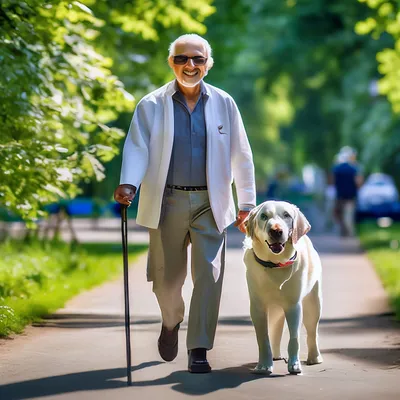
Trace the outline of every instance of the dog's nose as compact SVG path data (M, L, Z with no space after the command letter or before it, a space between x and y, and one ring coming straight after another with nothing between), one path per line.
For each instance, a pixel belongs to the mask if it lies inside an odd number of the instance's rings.
M273 226L269 231L269 235L273 238L277 240L281 238L283 233L282 229L278 226Z

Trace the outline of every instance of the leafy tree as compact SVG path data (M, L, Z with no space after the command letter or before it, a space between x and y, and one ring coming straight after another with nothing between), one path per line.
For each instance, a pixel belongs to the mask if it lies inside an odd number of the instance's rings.
M370 87L370 92L374 98L368 114L360 122L363 145L365 164L369 166L371 171L376 170L386 172L392 175L400 188L400 85L399 81L400 53L400 1L374 0L358 0L370 6L370 13L368 17L356 24L355 29L359 35L369 35L373 42L381 44L375 51L378 65L377 71Z
M129 92L135 93L135 97L140 98L150 90L158 87L174 76L167 65L168 50L169 44L180 34L191 32L205 34L206 30L204 22L207 17L216 11L210 4L212 0L201 0L197 1L177 0L170 1L162 0L138 0L133 2L128 0L85 0L85 4L92 8L96 16L102 19L105 23L99 29L100 34L97 38L95 43L100 52L107 55L114 60L111 69L123 82Z
M103 178L103 167L101 163L110 159L116 154L118 142L123 135L118 129L106 127L106 123L116 118L117 114L133 106L133 98L124 89L122 84L110 71L111 60L98 53L90 43L90 38L96 35L96 27L102 26L102 21L94 17L90 9L80 3L55 0L44 3L38 0L22 2L11 0L2 0L0 18L0 59L1 67L0 88L1 92L0 115L2 130L0 141L0 203L28 220L39 216L41 205L65 196L74 196L77 192L77 184L81 179L92 177Z
M201 20L214 11L209 0L203 0L193 4L184 0L99 1L37 0L0 0L0 66L2 73L0 77L0 116L1 124L0 147L0 204L27 220L33 220L42 214L42 206L63 197L73 197L79 192L79 182L93 179L100 180L104 178L104 163L111 160L118 152L124 132L116 127L115 122L123 112L132 113L136 99L159 82L165 82L167 68L158 61L165 63L166 52L164 32L170 27L205 32ZM128 92L118 75L124 79Z
M341 141L340 132L340 115L343 111L341 104L342 92L342 79L357 48L362 47L365 41L353 32L354 25L363 14L363 6L356 3L352 4L345 1L335 1L315 0L313 1L294 1L280 2L266 1L256 9L255 21L252 25L254 31L266 31L264 41L254 41L255 52L260 55L259 64L263 65L264 91L269 95L283 78L289 81L284 95L287 103L292 107L291 118L285 131L283 139L287 144L290 159L286 159L293 169L298 170L307 162L314 162L327 169Z
M263 190L265 185L265 179L269 171L273 170L276 163L282 160L282 152L286 151L279 137L279 123L284 124L290 111L290 106L282 96L286 84L276 85L271 93L265 93L264 88L263 65L257 47L261 37L254 32L253 26L256 22L256 15L255 4L260 2L225 0L216 0L214 4L218 11L206 19L207 31L206 36L213 48L214 66L206 80L211 83L226 90L232 95L239 106L252 147L256 170L257 187ZM278 108L286 110L280 114ZM275 99L278 107L270 107L275 104Z
M298 172L305 163L315 163L329 171L335 154L342 145L351 145L357 148L368 172L379 170L393 173L400 167L399 146L398 118L391 112L389 104L384 97L373 94L374 83L380 76L375 54L381 59L383 50L394 46L393 36L384 33L373 38L360 34L359 21L367 21L380 12L382 25L395 31L394 19L398 14L398 2L391 1L391 14L386 6L387 23L383 25L381 9L372 9L362 2L350 2L346 0L289 0L278 2L273 0L253 1L241 1L246 20L246 30L235 43L248 43L244 48L239 46L229 71L225 71L226 85L236 97L242 110L253 146L259 178L266 177L281 163L286 163L292 171ZM389 1L371 0L369 4L375 3L381 6ZM398 68L393 64L391 79L393 80ZM223 20L219 12L207 21L218 17ZM216 6L227 1L217 0ZM384 84L379 80L379 88ZM392 85L394 97L396 90Z
M367 4L374 12L364 20L357 23L355 28L357 33L361 35L371 34L373 39L377 40L383 35L390 35L393 39L393 48L386 47L380 50L377 55L378 65L379 72L382 76L378 83L379 92L387 96L395 113L400 115L400 82L398 74L400 66L400 1L392 0L358 0L359 2Z

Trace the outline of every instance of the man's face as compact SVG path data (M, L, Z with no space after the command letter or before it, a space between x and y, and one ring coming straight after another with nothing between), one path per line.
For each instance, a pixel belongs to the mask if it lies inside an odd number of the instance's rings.
M194 60L189 58L184 65L178 65L174 63L174 58L173 56L168 59L170 66L173 70L178 82L183 86L188 87L196 87L207 73L207 63L204 65L195 65ZM198 56L207 58L206 50L202 43L195 42L177 42L175 48L175 56L182 55L190 57Z

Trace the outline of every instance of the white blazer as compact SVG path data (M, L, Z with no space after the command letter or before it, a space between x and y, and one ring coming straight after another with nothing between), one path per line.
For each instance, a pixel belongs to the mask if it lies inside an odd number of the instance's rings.
M206 135L207 146L206 175L211 209L220 233L236 219L236 215L232 191L232 183L235 182L239 209L252 209L256 204L254 168L252 154L240 113L232 97L225 92L208 84L204 84L209 97L205 105ZM137 104L124 145L120 184L131 184L138 188L141 184L137 219L137 223L148 228L157 228L159 224L162 200L167 178L172 150L174 133L174 117L172 96L175 92L175 81L172 81L147 95Z

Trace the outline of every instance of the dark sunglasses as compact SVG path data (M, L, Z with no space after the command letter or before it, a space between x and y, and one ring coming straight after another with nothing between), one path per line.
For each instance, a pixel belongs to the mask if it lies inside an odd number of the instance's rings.
M173 60L174 64L179 65L184 65L189 61L187 60L192 59L194 65L199 66L205 65L208 59L202 56L195 56L191 57L184 55L175 55L177 56L173 56Z

